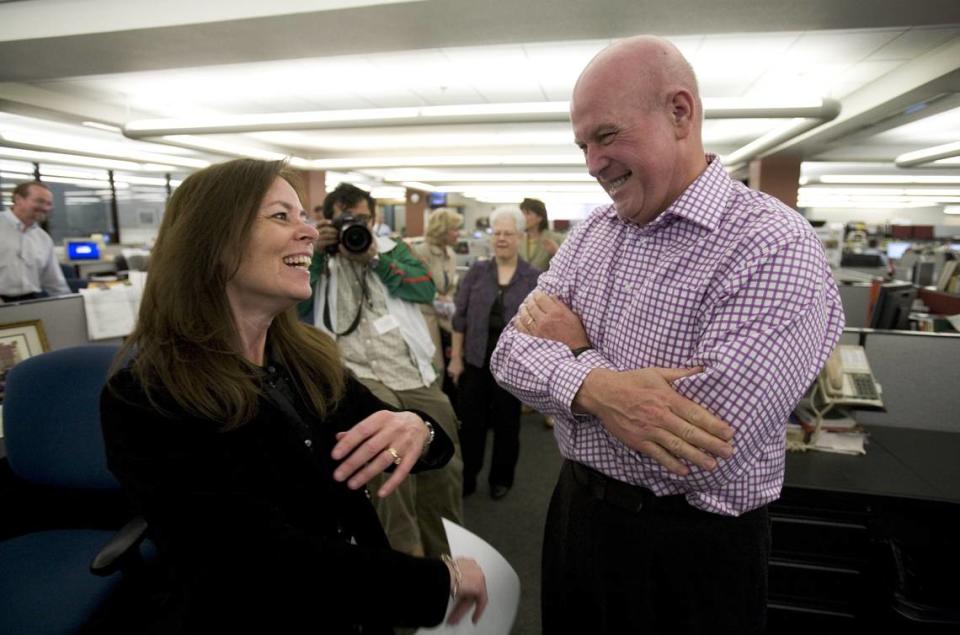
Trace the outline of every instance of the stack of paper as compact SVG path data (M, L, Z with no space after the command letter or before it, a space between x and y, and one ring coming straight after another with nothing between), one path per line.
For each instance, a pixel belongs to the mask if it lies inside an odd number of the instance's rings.
M853 455L862 455L866 453L864 447L865 435L861 432L847 432L837 433L821 429L819 433L814 440L813 445L814 450Z

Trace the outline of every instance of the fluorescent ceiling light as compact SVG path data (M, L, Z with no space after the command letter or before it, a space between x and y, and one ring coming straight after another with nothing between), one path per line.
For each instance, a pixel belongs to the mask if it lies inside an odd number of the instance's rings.
M817 98L789 99L730 98L703 98L704 117L708 119L789 119L798 118L833 119L840 113L840 104L837 100Z
M192 118L142 120L130 122L124 126L124 133L131 138L153 137L180 134L215 134L283 130L292 130L439 123L478 123L503 121L505 117L521 121L567 121L569 102L531 102L504 104L469 104L438 106L361 109L209 116Z
M118 126L91 121L83 121L81 124L88 127L115 133L122 133L122 128Z
M91 188L102 188L110 186L109 181L77 178L61 177L44 177L43 181L48 182L69 184L78 185ZM114 183L114 189L125 189L130 186L125 183Z
M301 132L264 132L255 134L257 138L270 143L306 149L333 151L371 151L404 150L413 147L425 149L468 147L498 147L573 146L573 138L570 130L546 131L489 131L459 132L425 131L419 126L415 132L395 128L388 133L374 135L337 133L305 134Z
M166 186L166 179L159 177L149 177L129 175L116 175L115 173L114 178L115 182L123 182L132 184L143 185Z
M960 176L942 175L874 175L856 174L846 175L838 174L834 175L830 174L813 178L823 184L960 184ZM805 184L802 178L800 184Z
M106 181L110 178L106 169L98 169L58 166L52 165L40 165L40 171L41 177L50 176L102 180Z
M897 196L930 197L960 196L960 188L876 187L864 187L806 186L798 189L798 196L812 196L816 195L829 196Z
M960 215L960 205L948 205L944 207L943 212L944 214L953 215Z
M0 144L32 150L58 152L103 158L159 163L190 168L206 168L210 163L204 160L147 152L125 147L120 143L110 143L86 138L40 133L34 131L6 129L0 133Z
M144 164L127 161L106 159L59 153L24 150L0 146L0 157L6 157L18 159L24 159L41 163L47 163L65 165L74 165L100 167L107 169L138 171L150 171L165 172L174 171L174 167L169 165L148 163Z
M899 155L895 159L895 164L899 167L903 168L912 167L944 159L950 159L960 156L960 141L958 141Z
M287 155L233 142L188 135L161 136L161 141L167 141L175 144L203 150L210 150L222 154L233 156L271 161L287 159Z
M31 162L19 161L12 161L0 160L0 170L28 173L32 174L34 170L34 166Z
M537 182L517 183L495 183L480 185L469 183L461 183L436 186L434 191L452 193L470 191L476 192L487 191L511 191L520 194L531 189L561 193L576 192L584 192L605 194L604 190L597 184L558 184Z
M405 188L422 191L429 192L436 191L436 187L430 184L413 181L406 181L401 183Z
M483 166L531 166L546 165L569 166L583 166L584 162L581 153L556 153L544 155L507 154L489 155L478 154L462 155L439 155L335 158L308 160L304 160L304 169L329 170L361 170L369 168L398 168L407 167L458 166L462 167Z
M454 172L432 171L410 171L398 170L396 174L388 172L381 175L384 180L397 181L420 179L441 183L456 182L460 183L475 182L516 182L520 183L533 182L550 182L567 183L571 182L584 183L596 183L595 179L585 172L581 173L533 172Z
M373 188L370 192L371 196L376 199L397 199L404 200L407 192L404 188L396 187L382 186Z
M33 180L34 177L32 173L31 174L12 172L0 172L0 179L4 180L17 181L22 181Z
M569 101L544 101L542 102L466 104L431 106L262 113L142 120L129 122L124 127L124 134L132 138L154 137L178 134L212 134L314 129L452 123L476 123L514 121L569 121ZM838 102L830 99L808 99L791 101L728 99L705 99L704 104L704 117L714 119L749 118L811 118L827 120L836 117L840 109Z

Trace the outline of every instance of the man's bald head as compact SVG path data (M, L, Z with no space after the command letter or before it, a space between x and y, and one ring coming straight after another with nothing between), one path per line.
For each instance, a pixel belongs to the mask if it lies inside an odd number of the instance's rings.
M583 70L574 87L574 101L581 85L596 81L616 81L625 83L635 90L638 101L649 109L661 104L673 89L686 89L695 99L698 119L702 123L702 105L697 81L693 68L675 45L667 40L656 36L641 35L622 40L600 51Z
M679 50L669 42L658 37L640 36L621 41L601 51L587 66L576 83L571 103L571 118L576 143L584 152L588 169L612 198L621 217L636 224L647 224L662 212L705 170L706 164L701 137L702 108L694 72Z

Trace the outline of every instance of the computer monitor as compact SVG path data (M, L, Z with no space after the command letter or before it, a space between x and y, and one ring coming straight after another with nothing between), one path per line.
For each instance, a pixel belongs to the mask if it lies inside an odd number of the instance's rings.
M913 244L909 242L889 242L886 247L886 254L889 259L899 260L903 255Z
M909 330L909 314L914 301L917 295L917 287L908 283L889 283L882 285L871 315L870 327L875 329L898 330Z
M89 240L66 240L65 244L67 259L71 261L100 260L100 243Z

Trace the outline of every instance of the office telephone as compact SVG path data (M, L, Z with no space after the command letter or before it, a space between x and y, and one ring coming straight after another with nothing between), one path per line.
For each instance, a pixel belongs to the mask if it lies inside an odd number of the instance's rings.
M876 381L871 370L863 346L841 345L836 348L830 356L819 379L822 396L826 402L832 405L839 405L883 408L881 387Z

